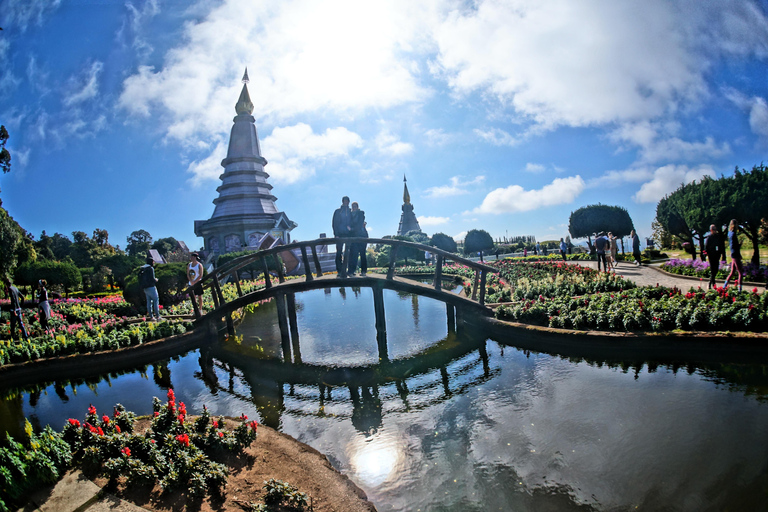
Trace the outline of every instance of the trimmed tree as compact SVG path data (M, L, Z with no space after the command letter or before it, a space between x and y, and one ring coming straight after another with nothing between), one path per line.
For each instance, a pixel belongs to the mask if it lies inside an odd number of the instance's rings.
M483 251L488 251L493 249L494 243L490 234L486 230L473 229L467 232L464 242L464 251L466 255L476 252L480 252L480 261L483 262Z
M573 239L586 238L590 252L594 252L592 237L601 232L611 232L621 240L623 253L623 238L629 235L634 228L633 222L626 209L619 206L604 205L599 204L584 206L571 213L569 220L569 233Z
M437 233L432 236L429 245L448 252L453 253L457 253L458 251L457 244L453 238L443 233Z

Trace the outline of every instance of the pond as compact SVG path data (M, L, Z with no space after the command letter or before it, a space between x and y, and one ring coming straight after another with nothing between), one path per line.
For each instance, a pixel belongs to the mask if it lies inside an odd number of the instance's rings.
M443 302L384 290L389 362L379 362L371 289L348 288L306 292L296 296L301 363L287 365L275 360L281 353L274 303L262 304L239 325L236 336L132 372L105 376L88 383L54 384L37 390L7 390L0 406L3 427L13 430L25 415L37 424L60 428L68 417L82 417L89 403L106 412L117 402L140 414L150 413L152 396L164 397L170 384L193 415L205 404L215 414L252 416L316 448L361 487L380 511L597 510L757 510L765 506L768 481L768 366L765 361L743 364L684 361L591 361L517 349L514 339L494 339L471 329L449 330Z

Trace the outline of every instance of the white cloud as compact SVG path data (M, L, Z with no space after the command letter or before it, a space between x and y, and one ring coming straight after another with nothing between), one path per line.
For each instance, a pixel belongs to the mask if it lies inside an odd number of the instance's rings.
M651 119L673 114L684 105L695 104L708 94L705 77L714 57L728 53L765 55L768 44L768 26L765 13L751 2L706 0L624 2L553 0L480 0L468 8L453 10L433 32L440 51L433 66L458 94L467 94L478 91L491 95L542 127L595 125Z
M497 146L514 146L518 144L520 140L507 132L497 128L493 128L489 130L474 129L474 133L485 141Z
M401 156L409 154L413 152L414 148L413 144L400 141L399 137L390 133L388 129L384 128L379 133L375 139L375 143L380 153L387 154L391 156Z
M457 234L452 237L457 243L462 242L465 238L467 234L467 231L463 231Z
M624 123L609 134L609 138L620 145L626 145L639 148L638 164L650 164L660 162L687 162L700 160L706 158L718 158L731 153L730 145L726 142L719 144L711 137L707 137L702 141L686 141L677 136L681 128L679 124L674 122L662 123L654 123L647 120L635 123Z
M431 146L444 146L452 142L456 139L456 136L445 132L443 129L431 129L427 131L426 130L425 135L427 139L427 143Z
M637 193L633 196L633 200L638 203L652 203L657 202L666 195L677 189L680 185L689 183L693 181L698 180L705 176L716 178L715 172L710 165L703 165L693 168L683 165L667 165L654 169L651 181L643 184Z
M416 218L418 222L421 227L427 227L441 225L450 222L450 217L428 216L420 216Z
M518 185L512 185L508 187L495 189L487 195L480 206L474 209L471 213L486 213L497 214L529 211L544 207L570 203L584 190L585 184L580 175L567 178L557 178L540 189L526 190Z
M749 119L750 127L754 133L763 139L768 141L768 106L765 99L761 97L755 97L753 101L750 111Z
M150 20L160 12L159 4L159 0L145 0L142 5L137 5L133 2L129 1L125 3L126 12L122 26L117 34L117 39L123 41L132 36L132 41L123 43L133 48L141 59L145 59L152 53L153 49L147 40L147 32L146 28L149 24Z
M96 97L99 91L99 78L103 69L103 63L96 61L91 64L79 77L74 77L69 80L68 85L69 90L65 95L62 101L66 107L71 107Z
M525 169L526 172L533 173L541 173L545 171L546 169L544 165L533 163L527 163Z
M221 161L226 157L228 145L226 141L220 139L216 144L214 150L206 157L198 161L194 161L188 166L187 171L193 175L190 181L196 186L201 185L204 181L215 180L220 176L223 171L221 165Z
M59 7L61 0L4 0L2 12L0 16L2 23L6 30L11 26L17 27L24 33L30 24L42 25L43 19L46 15Z
M486 176L480 175L471 180L465 181L461 181L462 176L454 176L449 179L450 185L431 187L425 190L424 196L430 198L441 198L467 194L470 192L469 188L483 183Z

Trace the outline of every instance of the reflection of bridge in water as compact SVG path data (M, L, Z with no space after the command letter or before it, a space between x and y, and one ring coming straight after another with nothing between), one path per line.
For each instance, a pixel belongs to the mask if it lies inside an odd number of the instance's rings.
M192 296L192 288L188 290L198 322L227 318L227 326L230 333L234 332L231 313L252 303L271 298L276 300L278 321L285 360L292 360L291 347L298 347L298 328L296 318L295 293L317 289L340 288L345 286L370 287L373 291L375 319L381 360L387 360L386 339L386 323L382 290L387 289L429 297L445 303L449 325L462 322L461 314L470 313L483 316L492 315L491 309L485 305L487 273L497 273L498 269L472 261L434 247L399 240L359 238L324 238L311 241L297 242L260 251L240 257L215 270L201 281L203 287L210 289L215 309L203 315ZM319 262L317 246L338 244L344 247L345 263L352 244L377 244L389 247L390 260L386 274L370 274L364 277L349 277L343 269L341 274L324 275ZM406 251L429 251L435 254L434 277L431 285L394 275L399 252L402 256ZM470 286L471 294L467 297L444 290L442 286L443 267L449 260L459 263L474 271L474 280ZM265 283L265 288L249 293L243 293L238 272L255 265L261 268ZM285 275L280 255L292 251L301 252L301 266L306 274L301 278L288 280ZM227 302L221 290L221 284L229 280L235 283L238 297ZM277 282L273 283L272 271L276 274Z
M496 375L500 369L491 367L486 349L486 336L470 335L460 328L458 333L450 331L447 337L423 352L398 360L363 366L339 367L266 359L249 358L227 349L226 344L204 349L200 358L201 372L196 375L215 393L225 393L256 405L265 424L278 429L282 415L349 418L358 430L368 432L379 428L384 414L421 410L461 394Z

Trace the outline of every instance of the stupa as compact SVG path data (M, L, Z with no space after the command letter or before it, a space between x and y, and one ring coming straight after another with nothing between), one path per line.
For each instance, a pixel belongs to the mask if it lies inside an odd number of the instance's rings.
M404 187L402 212L397 235L406 235L408 232L413 231L421 232L421 230L416 217L413 211L414 209L410 201L410 196L407 187L407 181L404 174Z
M269 176L264 169L268 161L261 155L255 120L252 114L254 107L248 92L248 74L246 69L242 80L243 88L235 106L236 114L230 136L227 157L220 163L224 170L220 177L222 183L217 189L219 196L213 201L215 208L210 219L195 221L194 230L196 235L204 238L204 247L207 252L215 254L238 251L248 247L258 248L267 237L286 243L290 243L290 232L298 225L278 210L275 202L277 198L272 193L272 185L266 182Z

